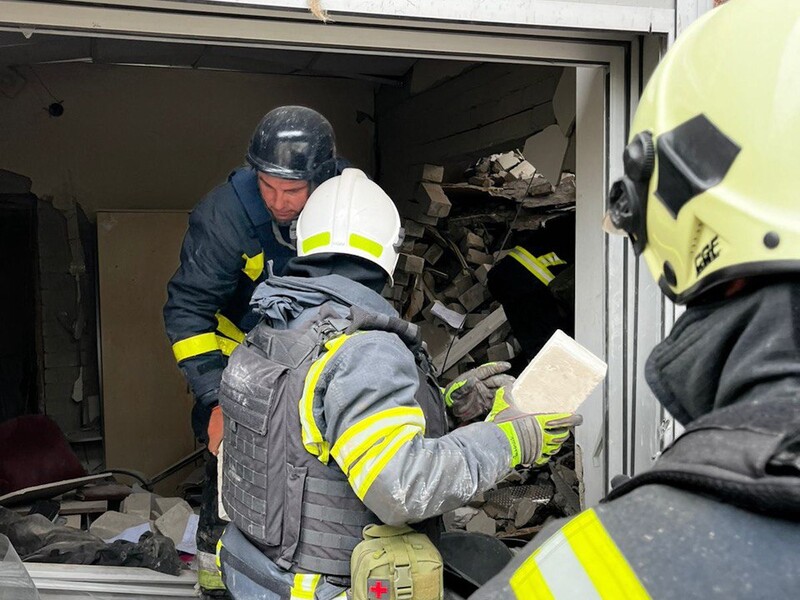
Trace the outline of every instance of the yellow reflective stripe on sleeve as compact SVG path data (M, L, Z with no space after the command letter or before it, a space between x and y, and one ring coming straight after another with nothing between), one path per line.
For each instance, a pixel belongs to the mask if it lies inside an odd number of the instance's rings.
M179 363L184 360L207 353L219 350L216 335L212 332L200 334L179 341L173 344L172 348L176 361Z
M628 600L648 600L650 596L642 585L637 576L613 540L606 531L594 510L590 509L580 514L563 527L563 532L577 558L602 598L624 598Z
M538 257L538 261L548 267L553 266L564 265L568 263L563 260L554 252L549 253L545 254Z
M519 245L509 252L509 256L515 259L546 286L554 279L554 275L550 272L546 265L543 264L535 257Z
M291 593L290 600L314 600L315 591L321 577L319 574L295 574L293 584L291 588Z
M332 448L331 453L345 474L349 472L350 468L355 461L382 438L387 437L399 427L405 425L413 425L417 427L424 433L425 429L425 420L423 410L418 407L394 407L369 416L349 427L336 441Z
M314 418L313 411L315 390L323 370L335 353L352 335L342 335L329 341L324 345L328 351L314 362L306 375L303 392L299 403L299 407L303 444L307 451L318 458L324 464L328 464L330 452L330 444L323 438Z
M220 351L226 356L230 356L239 344L239 343L222 336L216 334L216 342Z
M371 485L386 465L404 445L408 443L415 437L421 434L420 427L412 425L406 425L400 427L382 442L372 448L358 460L349 473L348 480L357 496L363 501Z
M383 253L384 249L378 242L354 233L349 236L349 245L354 248L362 250L378 258L380 258Z
M331 241L331 232L322 232L309 237L302 242L302 250L304 254L323 246L329 245Z
M243 341L245 337L245 333L241 330L230 320L219 312L215 314L217 321L217 331L223 335L239 343Z
M245 264L242 270L251 280L256 281L263 272L264 268L265 260L264 252L263 251L252 257L247 256L246 254L242 254L242 258L245 260Z
M606 531L594 510L590 509L578 515L548 539L521 564L510 578L510 586L517 598L542 598L556 600L568 600L575 598L590 600L649 600L650 596L612 539Z

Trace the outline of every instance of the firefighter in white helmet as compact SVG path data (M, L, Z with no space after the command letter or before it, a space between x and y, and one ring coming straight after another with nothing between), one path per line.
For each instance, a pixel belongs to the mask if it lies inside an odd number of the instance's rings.
M393 273L403 236L398 215L392 200L359 170L350 169L321 185L310 198L297 223L298 258L290 260L286 276L272 277L259 286L251 302L263 319L233 353L223 377L220 399L225 422L222 499L231 522L222 538L219 554L225 583L235 598L332 598L350 587L350 556L367 524L417 524L433 533L438 515L467 503L476 494L490 488L518 464L542 464L559 449L579 417L570 414L522 415L509 408L494 415L494 422L473 423L448 433L448 419L442 394L436 383L416 326L401 319L379 292ZM374 581L359 597L397 598L410 593L421 600L440 597L437 589L410 591L402 581ZM466 393L454 400L467 402Z
M628 235L635 253L643 258L665 295L688 308L647 361L645 375L657 399L687 430L645 472L615 487L605 502L570 519L549 524L506 569L470 598L626 599L795 598L800 592L800 230L800 150L800 4L794 0L733 1L707 15L682 34L654 73L638 107L624 158L625 173L609 193L609 224Z

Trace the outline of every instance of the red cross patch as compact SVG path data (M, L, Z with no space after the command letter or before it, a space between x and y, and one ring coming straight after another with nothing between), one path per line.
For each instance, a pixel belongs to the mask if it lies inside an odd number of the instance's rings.
M368 595L367 596L369 600L389 600L391 596L390 591L390 581L387 579L368 579L367 586Z

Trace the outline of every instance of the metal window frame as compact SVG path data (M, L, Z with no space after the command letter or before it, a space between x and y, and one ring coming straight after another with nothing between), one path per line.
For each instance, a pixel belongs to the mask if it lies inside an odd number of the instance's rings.
M627 137L629 122L647 72L652 69L672 30L661 36L626 33L511 27L496 24L452 23L358 15L329 26L309 18L306 12L276 10L265 12L246 8L217 5L200 11L195 3L142 0L134 7L122 0L107 0L102 4L0 0L0 29L84 36L384 55L577 67L577 154L578 188L576 276L580 293L576 299L576 335L578 340L609 363L609 377L581 409L586 423L575 432L583 457L584 505L593 505L608 492L610 477L617 473L634 473L647 466L670 435L668 419L650 394L642 374L644 359L675 317L644 269L633 256L624 239L610 239L600 229L608 183L622 172L621 156Z

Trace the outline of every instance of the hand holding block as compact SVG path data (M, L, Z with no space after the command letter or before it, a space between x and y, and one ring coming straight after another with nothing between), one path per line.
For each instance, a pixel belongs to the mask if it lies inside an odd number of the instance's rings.
M518 409L527 413L575 413L582 403L602 381L607 371L607 364L560 330L558 329L515 381L512 390L512 396Z

